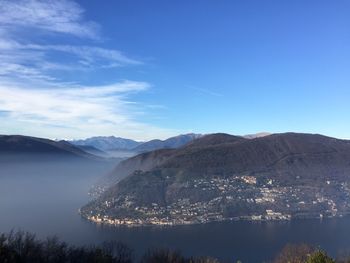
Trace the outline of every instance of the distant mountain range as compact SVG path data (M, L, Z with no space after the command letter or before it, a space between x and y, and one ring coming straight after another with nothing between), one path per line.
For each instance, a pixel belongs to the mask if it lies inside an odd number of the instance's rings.
M80 146L91 146L100 150L104 151L120 149L121 150L130 150L136 147L141 144L143 142L139 142L129 139L111 136L96 136L98 137L93 137L82 140L76 140L68 141L72 144Z
M107 137L93 137L83 140L73 140L68 142L80 147L87 147L89 146L104 152L112 154L116 152L128 151L135 154L144 152L151 151L158 149L171 148L176 148L180 147L193 140L202 136L203 135L197 134L185 134L165 139L167 140L161 140L157 139L145 142L139 142L129 139L111 136Z
M57 141L34 137L18 135L0 135L0 155L2 159L6 158L18 159L18 156L26 156L26 158L48 158L54 157L98 159L99 160L107 158L115 157L114 160L124 158L135 155L141 152L151 151L156 149L171 148L177 148L201 136L194 134L186 134L173 137L163 141L161 140L153 140L145 143L127 139L112 136L106 137L94 137L83 140L63 141L65 140Z
M95 159L99 160L113 157L115 161L135 155L141 152L151 151L156 149L171 148L176 148L182 146L191 141L202 136L195 134L186 134L173 137L163 141L161 140L154 140L147 142L138 142L130 139L126 139L112 136L106 137L93 137L83 140L63 141L65 140L57 141L34 137L18 135L0 135L0 154L2 159L6 158L17 159L20 155L28 158L43 158L45 159L55 157Z
M276 134L249 139L243 137L224 134L213 134L200 137L176 149L164 149L143 153L121 162L105 179L101 187L109 186L100 197L86 205L81 210L83 216L93 221L114 224L187 224L226 220L247 219L253 220L286 219L301 217L335 216L350 213L350 141L311 134L286 133Z

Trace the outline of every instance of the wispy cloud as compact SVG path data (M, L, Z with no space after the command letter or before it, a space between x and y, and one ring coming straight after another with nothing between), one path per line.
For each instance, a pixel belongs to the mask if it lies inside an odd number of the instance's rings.
M19 133L47 137L75 138L96 135L106 135L113 134L138 139L149 139L157 136L162 138L172 135L172 131L166 130L138 121L140 113L150 108L141 103L132 100L132 94L148 90L151 85L145 82L126 81L112 82L108 84L92 85L82 85L78 73L76 79L65 80L61 72L70 71L93 72L97 70L142 65L142 61L131 58L119 50L104 48L96 44L102 42L95 39L101 39L100 26L96 23L85 19L83 8L75 2L66 0L56 1L24 0L0 0L0 123L0 133ZM85 40L83 45L73 45L68 41L72 37ZM36 32L42 37L48 35L45 41L37 42ZM52 40L52 34L57 37ZM85 45L91 41L92 45Z
M151 86L147 83L143 82L124 81L106 86L75 86L64 88L56 88L48 90L37 89L0 84L0 107L1 111L6 112L6 118L12 120L11 123L23 128L17 132L27 132L34 127L39 128L46 127L43 132L36 130L37 134L46 134L48 130L51 137L85 137L93 135L100 135L117 134L121 136L143 139L153 138L155 133L163 137L171 134L171 131L161 129L136 121L137 113L133 103L128 101L128 94L146 90ZM30 126L29 130L26 126Z
M59 43L63 41L66 42L64 36L76 37L89 40L100 38L99 27L97 23L91 21L87 21L84 16L84 9L75 2L66 0L57 1L51 0L44 1L38 0L1 0L0 6L0 75L21 78L52 79L52 75L57 71L67 70L71 71L92 70L102 68L115 68L132 65L142 65L141 61L127 56L119 50L104 48L96 45L96 41L93 41L92 45L72 45L68 43ZM51 37L45 41L38 42L38 40L47 35ZM52 34L58 37L52 39Z
M71 70L69 71L94 70L100 68L114 68L130 65L141 65L142 62L128 57L118 50L107 49L94 46L51 45L25 44L21 44L11 39L5 39L0 39L0 75L16 74L16 77L35 77L43 79L47 79L49 74L54 71ZM58 61L54 58L61 55L59 54L64 54L66 60L62 61Z
M223 95L224 94L218 93L218 92L207 89L202 88L191 85L186 85L186 87L190 89L198 92L202 94L209 95L209 96L222 97Z
M82 46L60 45L29 45L23 46L20 47L24 50L50 51L54 51L58 52L69 53L74 55L80 58L80 63L86 65L93 65L97 62L108 62L109 60L111 66L120 66L129 64L134 65L142 64L142 62L134 59L129 58L120 51L91 46Z
M40 1L34 0L2 0L0 3L0 22L2 25L17 31L27 28L33 28L41 30L48 31L55 33L63 33L81 37L86 37L95 39L99 37L99 25L91 21L86 21L84 18L84 10L77 4L75 2L64 0L57 1L53 0Z

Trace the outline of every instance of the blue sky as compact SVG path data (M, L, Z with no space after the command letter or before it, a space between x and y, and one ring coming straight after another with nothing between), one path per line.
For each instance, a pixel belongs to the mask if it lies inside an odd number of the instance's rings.
M97 135L113 135L142 140L167 137L181 133L195 132L200 133L223 132L234 134L245 134L263 131L274 132L284 132L288 131L318 133L344 138L350 138L349 106L350 92L350 1L312 0L252 1L110 1L103 4L99 1L0 1L0 134L22 134L54 138L82 138Z

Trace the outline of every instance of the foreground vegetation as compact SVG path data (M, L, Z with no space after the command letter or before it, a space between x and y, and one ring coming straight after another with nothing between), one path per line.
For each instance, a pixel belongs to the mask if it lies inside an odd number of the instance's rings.
M100 246L80 247L71 246L55 238L49 238L44 241L40 241L32 234L20 231L16 232L12 232L0 235L0 263L85 263L130 263L134 262L147 263L219 263L220 261L214 258L206 257L185 257L179 252L166 249L155 249L147 251L141 258L136 260L133 255L133 250L121 242L106 242ZM305 244L299 245L288 245L284 247L274 260L267 261L273 263L350 263L350 257L343 256L337 259L332 258L324 251Z

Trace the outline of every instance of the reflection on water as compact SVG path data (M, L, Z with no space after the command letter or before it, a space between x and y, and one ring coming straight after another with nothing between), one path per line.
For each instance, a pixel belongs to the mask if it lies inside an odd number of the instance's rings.
M78 164L51 164L42 165L34 164L13 168L2 165L0 173L0 232L6 232L14 228L18 228L36 233L39 237L43 238L49 235L56 235L62 239L74 244L91 244L113 239L120 240L128 244L139 254L149 247L167 247L181 250L185 255L208 255L224 259L240 259L246 262L260 262L271 258L287 243L295 243L304 242L321 246L335 256L339 250L350 248L350 218L315 220L299 220L288 222L253 223L247 222L215 223L205 225L170 227L163 228L155 227L139 227L135 228L103 226L95 225L80 218L77 212L78 208L88 200L87 191L98 176L105 173L111 169L113 165L93 166Z

